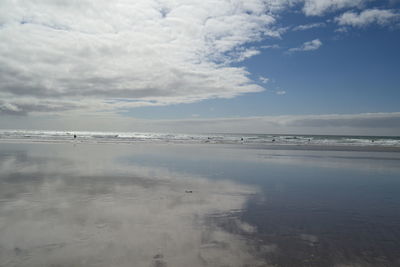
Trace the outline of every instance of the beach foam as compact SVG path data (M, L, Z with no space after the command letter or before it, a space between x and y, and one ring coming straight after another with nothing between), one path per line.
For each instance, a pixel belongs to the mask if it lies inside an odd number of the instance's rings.
M323 135L283 135L261 134L190 134L135 132L105 132L83 131L76 131L72 132L66 131L17 130L0 130L0 141L9 140L24 140L38 142L83 142L106 143L121 143L150 142L165 143L169 142L178 143L200 143L223 144L262 144L285 145L294 145L298 146L305 145L330 146L387 147L400 147L400 137L372 136L345 136ZM76 134L76 139L73 138Z

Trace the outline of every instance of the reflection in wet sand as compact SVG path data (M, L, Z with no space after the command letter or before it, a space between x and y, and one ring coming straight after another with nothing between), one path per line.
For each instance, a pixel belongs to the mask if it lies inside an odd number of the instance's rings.
M254 267L264 263L256 258L247 243L237 234L227 232L206 218L210 215L223 217L229 216L242 209L249 195L255 193L255 188L228 181L215 181L185 173L172 172L164 168L154 166L150 168L133 164L125 165L118 164L113 160L116 154L99 156L76 154L72 157L65 157L68 153L51 155L29 151L11 151L7 152L2 152L0 159L1 182L0 197L0 266L241 266L248 264ZM241 231L253 231L251 226L236 219L236 227Z
M225 145L134 144L130 145L94 144L10 144L0 144L0 266L228 266L400 266L400 153L356 151L269 150Z

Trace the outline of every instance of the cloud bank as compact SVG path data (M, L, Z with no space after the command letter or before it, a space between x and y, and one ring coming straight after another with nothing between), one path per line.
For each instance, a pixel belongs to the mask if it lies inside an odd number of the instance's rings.
M346 12L333 20L345 29L349 26L358 27L373 23L387 25L400 17L396 10L365 9L369 0L241 0L227 1L205 0L118 0L114 1L100 0L63 1L39 0L1 0L0 5L0 115L26 115L31 113L74 114L114 114L134 107L167 105L196 102L207 99L236 97L243 94L263 91L264 87L257 81L252 80L252 74L237 63L259 54L264 49L281 47L277 44L265 44L256 48L256 42L270 38L279 38L290 29L277 23L284 11L299 9L307 16L322 16L329 12ZM321 47L322 43L318 38L291 49L287 52L313 51ZM296 26L291 29L299 31L326 26L324 22Z
M2 113L25 114L38 109L25 107L25 103L39 102L51 111L56 107L60 109L107 110L148 105L166 105L180 103L188 103L211 98L229 98L245 93L263 91L262 87L252 82L246 69L239 67L231 67L230 63L244 60L259 53L256 49L248 49L243 45L268 37L279 37L279 31L274 29L275 18L270 14L281 6L260 0L232 1L167 1L146 0L130 1L125 0L111 1L43 1L5 0L0 2L0 99L3 99L0 108ZM120 98L131 101L118 102Z
M255 133L316 134L333 134L344 135L348 134L363 135L393 135L400 136L400 112L392 113L372 113L350 114L302 115L261 116L243 117L217 118L201 118L199 117L187 119L163 120L149 120L123 117L116 115L102 116L98 115L88 116L63 116L62 120L56 116L48 117L50 116L20 117L12 121L9 116L0 116L0 124L3 129L27 129L50 130L64 130L69 131L78 130L101 131L110 130L114 131L155 132L192 133Z
M224 132L226 128L228 132L233 129L237 132L266 132L282 129L301 130L306 128L309 133L314 127L315 133L327 131L328 132L335 128L337 134L341 130L353 129L358 129L360 133L367 129L390 129L400 131L400 113L372 113L350 114L305 115L268 116L233 118L186 120L173 121L174 123L184 125L193 125L205 129L216 128ZM164 123L172 123L172 121L164 121ZM346 132L342 131L343 135ZM240 129L243 131L238 131Z

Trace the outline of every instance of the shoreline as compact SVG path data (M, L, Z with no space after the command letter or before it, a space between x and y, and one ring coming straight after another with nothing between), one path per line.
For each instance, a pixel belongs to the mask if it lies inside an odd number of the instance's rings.
M86 144L91 145L101 144L110 145L135 145L139 144L170 145L191 145L214 146L225 146L238 148L268 150L282 150L327 151L337 151L360 152L387 152L400 153L400 146L367 145L363 146L357 145L344 145L340 144L336 145L328 144L330 145L308 144L283 144L247 143L245 142L241 143L219 142L192 142L172 140L165 140L161 141L153 140L120 141L110 140L109 141L105 140L100 141L98 140L49 140L27 139L0 139L0 143L17 144L61 144L84 145Z

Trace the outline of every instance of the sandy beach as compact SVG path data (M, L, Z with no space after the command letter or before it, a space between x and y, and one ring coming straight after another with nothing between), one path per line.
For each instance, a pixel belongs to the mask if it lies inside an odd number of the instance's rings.
M0 144L0 266L394 266L399 263L400 217L399 177L400 171L400 154L391 152L254 149L232 145L154 144L113 145L109 144L16 144L8 142Z

